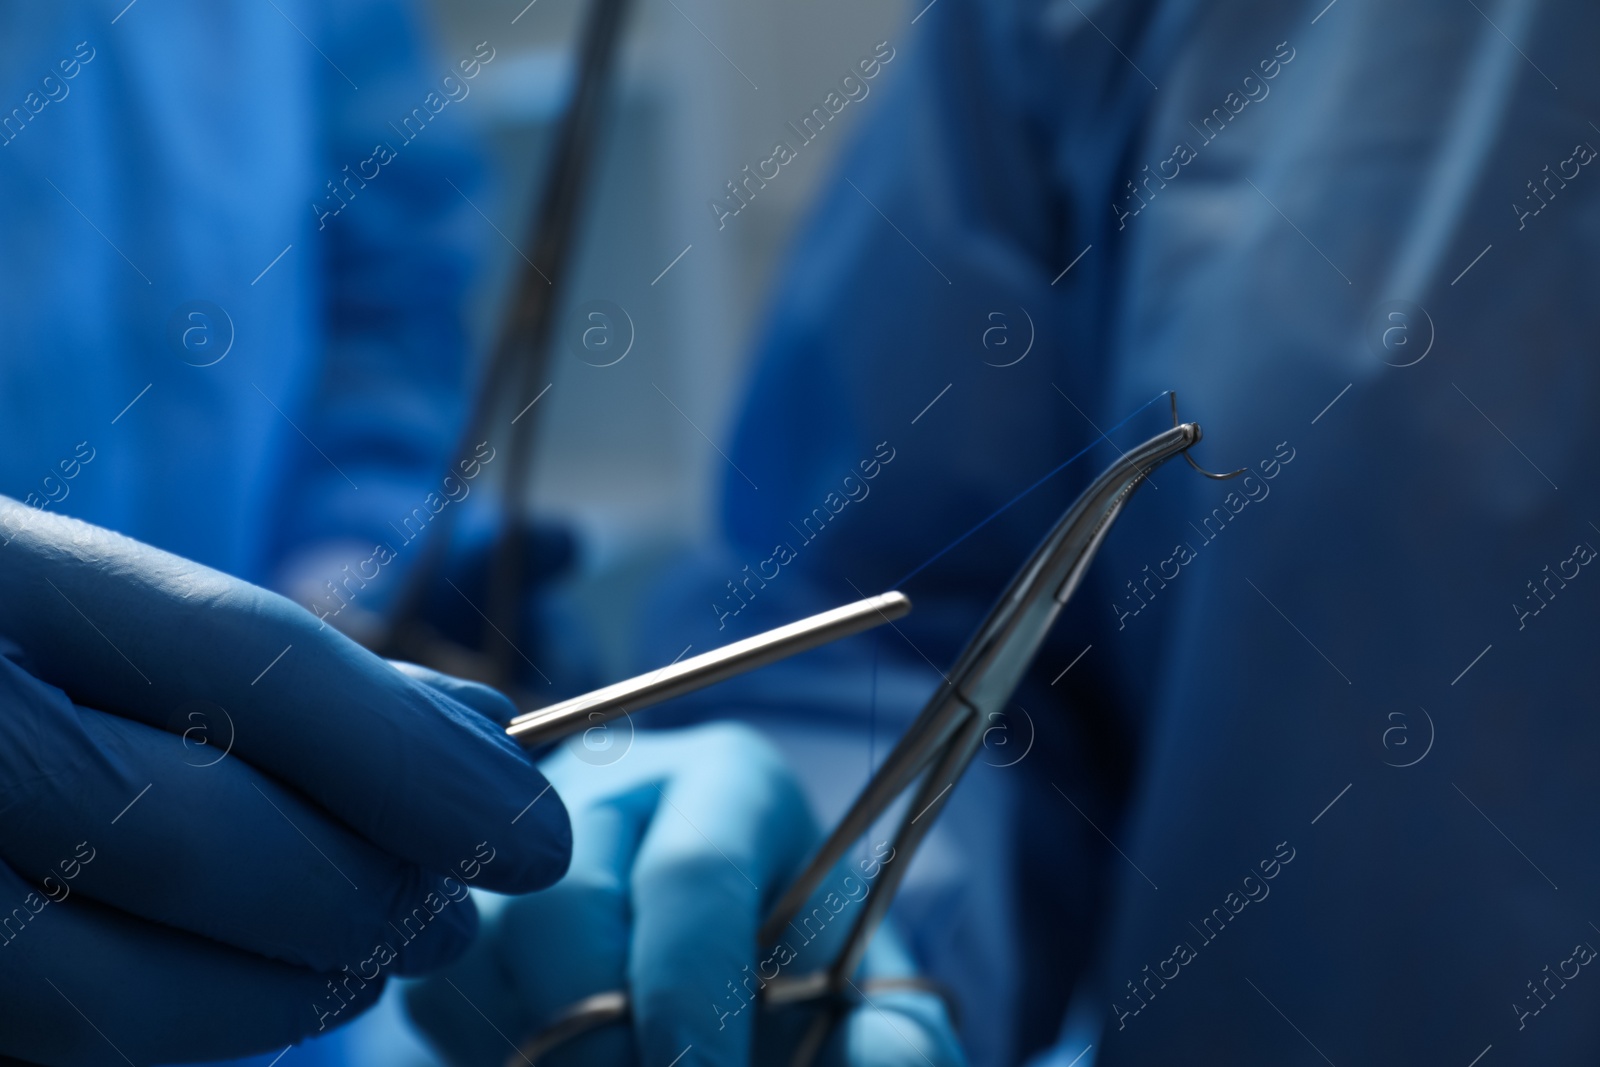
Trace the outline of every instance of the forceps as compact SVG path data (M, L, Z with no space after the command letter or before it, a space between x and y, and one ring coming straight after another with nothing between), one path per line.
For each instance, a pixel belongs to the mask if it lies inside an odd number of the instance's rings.
M1084 490L1025 563L960 654L958 660L839 823L773 907L759 933L758 947L773 945L864 833L909 789L916 787L892 841L894 862L883 867L873 893L865 898L844 946L831 965L800 977L777 976L761 992L767 1008L811 1003L818 1007L791 1059L792 1067L810 1067L835 1025L861 993L852 979L918 848L980 747L989 716L1005 709L1066 602L1072 595L1127 501L1155 467L1181 453L1205 473L1185 452L1202 438L1196 423L1178 423L1173 399L1174 427L1125 452ZM508 1067L533 1060L578 1035L628 1017L627 993L611 990L569 1005L507 1061ZM574 729L596 708L620 715L616 702L603 691L514 719L508 731L526 742L531 734L542 742ZM673 696L697 687L691 660L666 683L649 675L617 687L667 688ZM852 613L858 630L870 626L880 596L837 611ZM765 644L766 663L785 654L771 632L730 647ZM737 673L713 668L702 685ZM910 610L901 596L894 609ZM536 721L548 724L539 731L528 725ZM805 628L813 619L783 629Z

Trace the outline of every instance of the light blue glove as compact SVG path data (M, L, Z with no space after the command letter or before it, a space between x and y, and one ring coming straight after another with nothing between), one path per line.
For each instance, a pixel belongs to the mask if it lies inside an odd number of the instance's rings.
M605 1064L659 1067L786 1065L810 1012L768 1013L748 1002L763 978L802 976L830 963L893 852L886 843L834 874L786 943L794 958L771 946L759 953L755 935L766 911L820 838L800 789L776 752L748 728L721 725L631 737L631 747L599 752L571 743L541 765L572 811L575 842L572 869L558 887L509 902L485 918L485 931L461 961L405 991L412 1016L450 1063L464 1067L502 1067L520 1044L571 1003L601 991L629 988L635 1021L592 1033L540 1059L540 1067ZM940 1001L929 993L869 992L870 1004L856 1008L837 1029L820 1063L838 1067L954 1067L965 1063ZM912 974L909 959L880 931L865 967L873 977Z
M274 1049L349 1020L374 1001L388 976L422 972L457 957L477 928L468 885L516 893L548 886L566 870L571 834L563 807L547 782L492 721L512 711L502 697L418 670L399 671L274 594L103 530L0 499L0 1003L6 1005L0 1055L51 1066L212 1059Z

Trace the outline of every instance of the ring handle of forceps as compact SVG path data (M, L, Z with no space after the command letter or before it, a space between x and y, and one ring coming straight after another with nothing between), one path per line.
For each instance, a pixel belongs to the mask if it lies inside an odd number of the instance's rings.
M576 1038L607 1026L627 1022L631 1016L631 1006L627 992L611 990L586 997L568 1006L551 1019L542 1030L524 1042L506 1061L505 1067L524 1067ZM845 999L831 991L824 972L794 979L777 979L768 983L763 991L763 1004L772 1008ZM860 985L861 1000L875 993L919 992L939 996L951 1018L952 1025L959 1026L956 1004L951 992L941 983L919 976L900 976L865 980Z

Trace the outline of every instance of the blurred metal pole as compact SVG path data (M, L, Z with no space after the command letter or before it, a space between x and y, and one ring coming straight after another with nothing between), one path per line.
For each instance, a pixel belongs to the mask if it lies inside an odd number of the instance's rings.
M560 739L580 729L601 725L615 718L696 691L800 653L854 635L903 616L911 610L911 600L896 590L817 614L648 673L513 718L506 731L525 748L534 748Z
M503 452L501 520L491 562L484 632L476 650L447 646L421 618L427 594L442 579L453 531L454 508L443 515L398 598L385 633L373 643L382 654L437 665L442 661L483 681L504 686L513 677L525 589L523 552L537 414L531 404L547 371L554 318L573 255L577 223L592 176L594 150L602 132L603 111L629 0L594 0L581 34L575 80L558 128L526 244L531 252L524 255L493 352L452 460L449 474L485 440ZM493 422L499 415L511 420L502 430Z

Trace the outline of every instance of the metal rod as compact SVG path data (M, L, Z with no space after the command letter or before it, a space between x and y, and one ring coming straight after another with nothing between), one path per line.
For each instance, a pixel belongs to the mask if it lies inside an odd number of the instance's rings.
M479 442L488 441L506 450L503 511L491 562L489 624L475 652L488 652L472 673L478 680L506 684L515 652L517 610L525 593L515 539L525 519L530 448L538 412L530 412L506 431L490 427L493 414L537 385L548 364L552 323L576 248L577 225L584 196L593 183L593 159L602 130L603 110L630 0L594 0L581 32L573 91L557 125L554 144L534 191L536 199L526 243L533 255L519 263L489 359L459 437L450 454L446 474L456 473L456 464L471 456ZM443 576L459 508L442 513L403 584L383 631L368 643L385 656L440 663L430 652L440 642L423 620L426 597Z
M570 733L694 691L797 654L864 631L907 614L912 602L901 592L889 592L814 615L669 666L514 718L506 732L525 747L534 747L557 740Z

